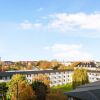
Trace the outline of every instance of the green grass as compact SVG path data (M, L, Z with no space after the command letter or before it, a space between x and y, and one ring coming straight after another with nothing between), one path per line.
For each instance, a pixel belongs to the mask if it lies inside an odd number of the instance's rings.
M52 89L60 89L64 91L65 92L70 91L74 88L72 88L72 84L67 84L65 85L53 86Z

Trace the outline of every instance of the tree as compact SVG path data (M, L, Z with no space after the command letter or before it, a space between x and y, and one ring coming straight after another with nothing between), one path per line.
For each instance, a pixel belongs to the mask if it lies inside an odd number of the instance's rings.
M48 76L42 74L38 74L38 76L34 76L33 79L32 87L35 92L36 96L37 96L37 100L44 100L46 99L46 94L49 92L50 88L49 83L50 85L50 81L48 77ZM42 99L40 99L40 98L41 98Z
M24 100L24 99L22 99L22 98L25 98L26 97L28 98L27 96L32 97L34 95L33 90L31 88L26 79L25 76L18 74L12 76L13 76L11 80L12 80L7 83L7 86L8 86L7 98L12 100ZM27 93L27 91L31 91L31 92L28 92L28 95L23 95ZM25 99L25 100L28 100L28 99ZM24 90L27 90L27 91ZM29 89L29 90L28 90ZM25 92L26 92L26 93ZM21 99L20 98L21 98ZM31 100L31 99L30 100Z
M20 99L19 97L19 100L36 100L36 98L35 93L30 85L27 86L27 87L22 90L22 91L19 95Z
M52 60L51 63L53 69L58 69L60 64L61 63L56 60Z
M47 69L51 67L51 63L48 61L39 61L37 65L38 67L39 65L39 68L43 69Z
M89 82L87 72L85 69L78 69L78 68L74 70L73 79L72 84L74 89L75 88L78 86L83 85Z
M32 80L34 81L32 82L37 81L41 81L42 82L49 87L50 81L47 75L39 74L36 76L34 76Z
M80 64L79 60L78 62L74 62L70 65L66 66L66 69L70 69L74 70L75 67L79 64Z
M51 89L49 94L47 95L47 99L45 100L67 100L67 98L64 94L64 93L65 92L60 89Z
M42 82L37 80L36 82L35 80L32 84L32 87L35 92L36 98L36 100L46 100L47 89L48 89L46 85Z
M2 65L0 63L0 73L2 70Z
M6 86L6 82L0 82L0 93L2 96L2 100L5 100L6 98L6 93L8 89ZM0 98L0 100L1 100L1 99Z

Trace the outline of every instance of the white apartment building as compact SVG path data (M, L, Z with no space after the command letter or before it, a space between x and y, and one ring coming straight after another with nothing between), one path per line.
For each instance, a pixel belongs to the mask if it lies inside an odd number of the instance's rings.
M94 70L89 70L88 73L89 81L91 82L100 81L100 70L98 71L99 70L92 71Z
M61 70L49 70L35 71L29 70L31 71L28 70L26 71L12 71L0 72L0 82L5 82L9 81L14 74L20 74L25 75L27 80L28 80L28 82L32 83L32 79L33 77L39 75L37 74L42 74L47 75L50 80L50 86L54 86L66 84L72 82L72 77L73 71L71 70L59 71Z
M20 74L25 75L27 80L28 80L28 82L32 83L32 79L33 77L39 75L37 74L42 74L47 75L50 80L50 86L54 86L61 85L65 84L70 83L72 82L73 70L63 70L65 71L57 70L45 70L35 71L29 70L31 71L28 70L26 71L14 71L0 72L0 82L5 82L9 81L14 74ZM99 81L100 79L100 71L98 70L96 71L92 70L88 70L88 75L90 83L91 82Z

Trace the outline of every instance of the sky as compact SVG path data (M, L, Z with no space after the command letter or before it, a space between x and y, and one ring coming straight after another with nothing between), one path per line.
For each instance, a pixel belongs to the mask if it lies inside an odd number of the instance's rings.
M24 60L54 60L54 59L62 61L66 61L93 60L99 61L100 59L100 0L0 0L0 56L2 60L11 60L15 61Z

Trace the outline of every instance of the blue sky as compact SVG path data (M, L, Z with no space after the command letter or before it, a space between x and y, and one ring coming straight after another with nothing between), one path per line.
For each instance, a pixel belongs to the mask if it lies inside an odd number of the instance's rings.
M70 61L71 60L100 60L100 5L100 1L98 0L45 0L0 0L0 57L4 60L51 60L53 59Z

